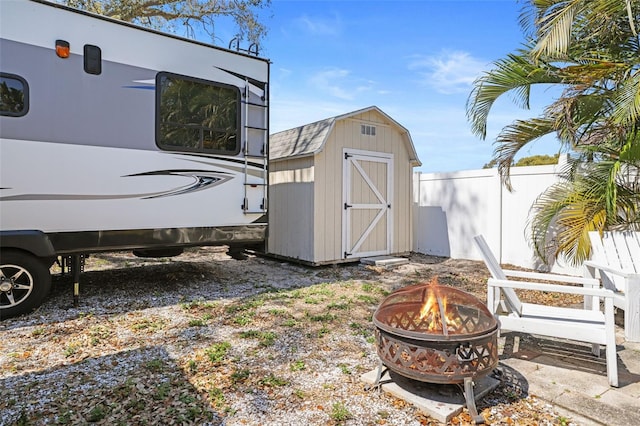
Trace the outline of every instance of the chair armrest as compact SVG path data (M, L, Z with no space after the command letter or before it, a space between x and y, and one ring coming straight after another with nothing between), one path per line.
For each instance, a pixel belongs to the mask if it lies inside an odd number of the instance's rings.
M532 279L544 281L562 282L566 283L579 284L590 287L599 287L600 283L598 279L582 277L561 275L557 274L541 273L524 271L504 270L506 276L521 278Z
M612 298L616 295L613 291L602 288L567 286L553 284L549 284L537 282L527 282L508 280L501 280L490 278L487 284L496 287L529 290L537 291L552 292L589 296L593 296L603 298Z
M626 278L636 275L640 275L633 272L622 271L622 270L600 263L591 260L587 260L582 264L586 267L593 268L612 274Z

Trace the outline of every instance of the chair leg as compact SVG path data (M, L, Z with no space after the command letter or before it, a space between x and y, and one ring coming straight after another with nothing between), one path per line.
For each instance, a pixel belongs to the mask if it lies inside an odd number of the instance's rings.
M615 326L614 319L613 300L610 298L605 298L605 330L606 352L607 375L610 386L619 387L617 363L617 355L615 335Z
M636 274L626 279L624 317L624 327L626 340L632 342L640 342L640 274Z

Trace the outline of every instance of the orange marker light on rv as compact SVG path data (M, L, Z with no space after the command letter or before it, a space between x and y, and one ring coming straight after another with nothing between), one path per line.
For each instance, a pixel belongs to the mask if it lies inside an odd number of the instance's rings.
M70 46L68 42L63 40L56 40L55 47L57 56L61 58L68 58L70 55Z

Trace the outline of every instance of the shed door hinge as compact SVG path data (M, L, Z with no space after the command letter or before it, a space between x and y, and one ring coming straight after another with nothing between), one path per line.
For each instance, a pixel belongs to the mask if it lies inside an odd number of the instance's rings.
M350 205L345 202L344 205L344 209L347 210L347 209L352 207L352 205Z

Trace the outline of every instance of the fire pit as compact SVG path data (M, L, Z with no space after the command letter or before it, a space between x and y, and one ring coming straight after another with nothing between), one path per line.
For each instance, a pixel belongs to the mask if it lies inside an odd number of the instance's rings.
M402 376L423 382L441 384L464 384L463 390L468 409L476 421L483 418L477 415L473 393L473 380L488 375L498 364L497 336L499 324L483 303L469 293L450 287L438 285L435 278L432 282L405 287L392 293L380 304L373 317L378 355L381 362L376 383L378 385L383 373L383 366Z

